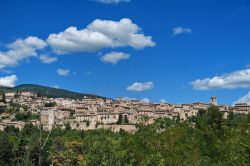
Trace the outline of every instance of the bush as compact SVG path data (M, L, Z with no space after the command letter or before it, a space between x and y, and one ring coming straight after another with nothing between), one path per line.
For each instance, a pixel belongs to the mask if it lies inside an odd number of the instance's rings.
M32 113L30 112L24 112L20 113L16 113L15 117L17 121L25 121L25 122L31 119L32 115Z
M55 107L57 105L56 102L52 102L48 103L44 103L46 104L43 106L48 107Z

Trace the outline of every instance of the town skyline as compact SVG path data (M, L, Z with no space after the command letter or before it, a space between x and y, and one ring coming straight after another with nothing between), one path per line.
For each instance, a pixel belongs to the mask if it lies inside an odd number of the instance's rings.
M72 2L65 0L60 2L52 1L28 1L24 2L18 1L2 1L0 6L1 12L0 18L2 22L0 34L0 85L11 87L23 84L35 84L64 89L77 92L95 94L112 98L122 97L133 98L155 102L165 101L171 103L191 103L197 101L206 102L210 96L217 96L222 104L232 105L236 102L242 102L250 104L250 68L248 58L249 54L250 24L248 20L250 19L249 0L229 1L202 1L194 0L188 2L151 1L141 2L137 0L89 0Z

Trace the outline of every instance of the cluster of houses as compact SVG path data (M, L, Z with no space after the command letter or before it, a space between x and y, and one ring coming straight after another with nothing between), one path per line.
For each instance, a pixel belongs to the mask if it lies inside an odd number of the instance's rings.
M22 106L26 106L27 110L20 110L23 111L27 111L39 115L40 118L31 120L29 122L38 126L42 126L44 130L51 130L54 126L64 128L69 127L73 129L84 130L93 130L99 128L109 128L114 131L118 131L121 129L128 131L136 131L136 124L142 121L147 124L151 124L157 119L161 117L167 117L171 119L178 119L181 121L187 120L189 117L196 116L199 110L206 109L212 105L219 107L220 111L224 113L226 119L230 111L236 114L250 114L250 106L244 103L235 104L234 106L221 105L217 105L217 101L216 97L211 97L209 104L205 103L197 102L190 104L180 104L158 103L151 103L140 100L130 100L123 98L112 99L102 98L90 98L86 97L80 100L61 98L50 98L38 97L35 93L29 92L21 92L17 95L16 93L5 93L5 102L0 102L0 108L8 108L11 102L17 103ZM24 122L15 120L14 116L2 111L0 115L0 130L3 130L7 126L13 125L21 130L25 124ZM4 98L0 95L0 101ZM55 103L52 105L47 103Z

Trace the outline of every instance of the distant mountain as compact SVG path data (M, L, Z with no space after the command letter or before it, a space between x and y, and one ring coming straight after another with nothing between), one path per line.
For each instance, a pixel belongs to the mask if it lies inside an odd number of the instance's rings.
M6 87L0 87L0 92L18 92L16 91L23 92L32 92L38 94L38 93L42 95L42 96L46 96L50 98L66 98L77 99L81 99L85 97L94 98L106 98L104 97L91 94L85 94L81 93L73 92L67 90L54 88L39 85L29 84L24 84L12 88Z

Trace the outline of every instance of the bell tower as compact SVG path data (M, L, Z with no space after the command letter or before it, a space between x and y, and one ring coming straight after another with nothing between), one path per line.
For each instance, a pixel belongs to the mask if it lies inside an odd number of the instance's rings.
M210 99L210 105L215 106L217 106L217 97L216 96L212 96Z

